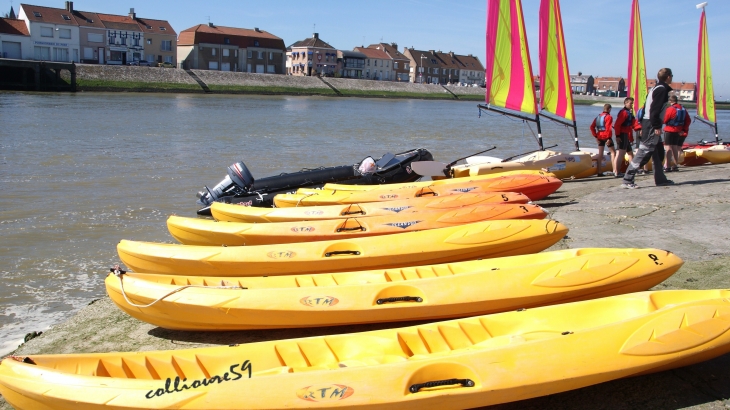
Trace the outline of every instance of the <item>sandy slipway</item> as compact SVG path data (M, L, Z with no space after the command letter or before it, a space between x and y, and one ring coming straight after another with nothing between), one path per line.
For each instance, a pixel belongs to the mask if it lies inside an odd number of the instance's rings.
M562 188L548 199L538 202L551 213L550 217L567 225L570 229L568 237L550 249L589 247L652 247L673 251L687 262L680 271L654 289L693 289L730 288L730 165L711 165L684 169L667 175L678 184L670 187L653 187L653 176L637 177L638 190L620 189L620 179L605 177L566 181ZM410 325L415 323L347 326L332 328L270 330L217 333L169 331L130 318L116 308L107 297L91 304L73 317L20 347L14 355L178 349L362 331ZM492 407L499 410L526 409L624 409L644 408L667 409L693 408L700 409L730 409L730 354L700 364L659 373L619 380L560 394ZM0 409L10 409L4 401L0 401Z

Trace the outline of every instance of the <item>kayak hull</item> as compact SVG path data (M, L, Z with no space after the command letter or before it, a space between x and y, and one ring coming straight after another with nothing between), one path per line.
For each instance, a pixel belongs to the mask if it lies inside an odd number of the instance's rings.
M445 264L360 272L245 278L175 276L131 273L119 277L111 274L106 279L107 292L120 309L140 320L165 328L181 330L232 330L328 326L396 321L438 319L491 313L646 290L658 284L678 270L683 265L680 258L668 252L655 249L571 249L537 254ZM650 255L654 255L662 265L657 265ZM388 298L411 299L390 302ZM133 305L150 305L142 308Z
M124 265L136 272L204 276L247 276L305 274L328 272L399 267L450 262L474 259L535 253L544 250L556 243L567 234L568 228L553 220L501 220L472 223L460 226L397 234L397 236L371 237L304 243L252 246L223 247L163 244L122 240L116 248Z
M461 409L492 405L562 392L621 378L692 364L730 352L730 292L721 290L665 291L639 293L394 329L206 348L168 351L63 355L36 355L6 358L0 364L0 391L10 404L20 410L39 409L76 410L102 409L123 410L157 408L184 409L281 409L343 406L359 409L400 409L415 405L420 409Z

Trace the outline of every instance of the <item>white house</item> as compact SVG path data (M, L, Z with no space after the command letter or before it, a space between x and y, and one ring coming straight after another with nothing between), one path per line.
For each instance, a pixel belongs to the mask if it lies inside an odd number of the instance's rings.
M51 8L31 5L21 4L18 16L19 20L24 20L29 32L31 44L33 48L32 59L39 60L65 62L79 62L80 58L79 52L80 48L79 27L71 13L64 9Z
M33 50L29 33L23 20L0 18L0 58L21 59L31 59Z

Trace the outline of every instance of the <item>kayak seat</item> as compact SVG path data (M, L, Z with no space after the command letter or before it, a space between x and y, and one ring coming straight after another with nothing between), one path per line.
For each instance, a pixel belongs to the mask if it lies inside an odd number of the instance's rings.
M382 169L387 167L387 166L391 165L391 162L395 163L397 161L394 154L390 153L386 153L377 161L376 162L378 169Z

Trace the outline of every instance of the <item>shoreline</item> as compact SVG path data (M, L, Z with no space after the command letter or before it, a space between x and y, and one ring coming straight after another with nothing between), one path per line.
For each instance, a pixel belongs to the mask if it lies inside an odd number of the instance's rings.
M568 236L548 250L584 247L652 247L670 250L684 259L685 265L675 275L653 289L689 289L730 288L730 277L727 267L730 259L730 164L682 168L681 172L668 174L678 184L670 187L654 187L652 176L637 177L638 190L619 189L620 179L605 177L566 181L559 191L538 203L550 212L550 217L567 225L570 229ZM13 351L16 355L177 349L364 331L416 324L412 322L344 326L328 328L283 329L229 332L191 332L171 331L141 322L128 316L115 306L107 296L93 301L79 312ZM600 403L607 408L625 407L632 404L642 407L715 409L725 404L724 397L730 397L730 354L700 364L648 375L614 381L554 395L491 407L501 410L550 408L591 409ZM0 410L11 409L0 397Z

